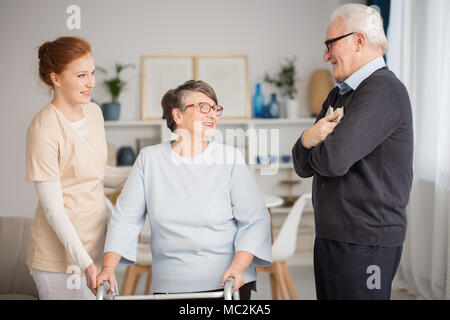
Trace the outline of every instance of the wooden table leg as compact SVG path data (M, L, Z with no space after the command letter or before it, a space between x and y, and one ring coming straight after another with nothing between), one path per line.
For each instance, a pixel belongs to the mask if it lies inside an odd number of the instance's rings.
M273 273L269 273L270 280L271 286L272 296L272 300L278 300L278 291L276 279L274 274Z
M281 263L279 262L275 262L273 265L275 273L275 277L280 290L282 300L289 300L288 292L283 273L283 269Z
M291 276L289 270L285 261L281 262L281 264L282 266L284 279L290 296L291 301L292 300L297 300L297 298L295 290Z

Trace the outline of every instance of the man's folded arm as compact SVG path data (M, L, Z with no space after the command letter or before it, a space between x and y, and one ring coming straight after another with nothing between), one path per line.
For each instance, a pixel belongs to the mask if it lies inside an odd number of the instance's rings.
M344 116L338 125L331 134L329 134L325 140L312 149L309 153L308 163L317 174L327 177L336 177L345 175L354 164L369 154L394 132L398 128L401 123L401 112L399 103L393 88L388 86L389 84L377 83L375 88L372 86L366 86L354 94L351 104L346 108ZM373 94L378 91L381 94Z
M312 148L307 148L303 145L302 138L306 130L304 130L295 144L292 150L293 163L295 171L299 176L303 178L307 178L313 176L315 172L309 163L309 159ZM317 115L315 123L316 123L325 116L326 112L326 107L324 102L321 112Z
M315 172L308 162L309 157L311 149L306 148L302 142L303 132L301 136L297 141L294 146L292 150L293 162L294 168L296 172L299 176L303 178L307 178L313 176Z

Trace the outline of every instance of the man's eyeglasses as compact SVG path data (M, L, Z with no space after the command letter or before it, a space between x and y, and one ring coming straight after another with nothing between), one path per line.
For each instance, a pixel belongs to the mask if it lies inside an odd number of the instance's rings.
M325 45L326 49L324 49L328 52L330 52L331 48L332 48L331 44L340 40L346 37L356 33L357 32L352 32L345 35L341 36L325 41Z
M211 106L209 103L205 102L199 102L198 105L200 111L205 114L208 114L212 108L215 111L217 116L219 117L221 116L223 111L223 107L219 105L217 105ZM196 106L195 104L191 104L184 107L187 108Z

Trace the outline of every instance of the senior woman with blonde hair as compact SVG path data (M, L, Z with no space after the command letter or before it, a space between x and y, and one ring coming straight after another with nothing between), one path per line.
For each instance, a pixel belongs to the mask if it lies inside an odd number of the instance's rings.
M214 142L210 138L223 111L212 88L206 82L190 80L177 88L167 92L162 99L163 115L169 128L178 134L177 139L146 148L141 151L132 169L112 214L107 234L102 271L97 278L98 284L105 280L110 281L111 291L115 288L114 271L120 260L127 264L135 262L139 234L144 222L147 209L151 231L152 271L151 293L176 293L220 290L226 278L231 277L235 280L234 290L240 289L241 299L250 299L251 289L256 290L256 266L266 266L271 264L270 217L260 192L240 153L236 148Z

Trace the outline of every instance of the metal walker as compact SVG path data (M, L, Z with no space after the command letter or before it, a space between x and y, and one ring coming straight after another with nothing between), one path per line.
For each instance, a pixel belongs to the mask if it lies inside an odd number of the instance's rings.
M117 291L117 284L116 286L114 292L110 294L105 293L110 289L110 285L108 281L105 281L101 284L99 286L97 290L97 300L174 300L195 299L222 298L225 300L240 300L239 290L233 291L232 288L234 286L235 282L233 278L228 278L225 282L223 291L211 292L180 293L168 294L137 295L124 296L120 296Z

